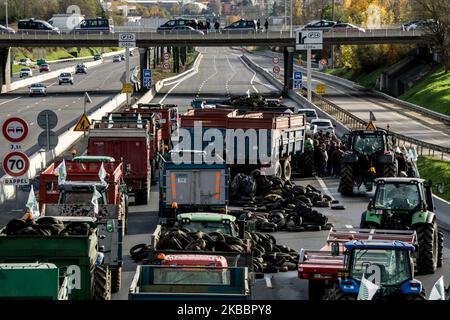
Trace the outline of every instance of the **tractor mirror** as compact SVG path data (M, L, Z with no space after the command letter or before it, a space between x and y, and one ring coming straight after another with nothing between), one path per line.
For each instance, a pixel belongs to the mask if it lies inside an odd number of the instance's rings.
M331 250L332 256L338 256L339 254L339 243L337 242L332 242L331 246Z
M106 228L107 232L111 233L114 232L114 221L112 220L108 220L107 223Z
M440 182L435 184L437 192L440 194L443 194L445 189L444 184L445 183Z

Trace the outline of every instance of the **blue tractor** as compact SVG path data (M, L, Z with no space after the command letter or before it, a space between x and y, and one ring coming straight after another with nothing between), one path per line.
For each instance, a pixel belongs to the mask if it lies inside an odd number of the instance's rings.
M424 289L421 282L413 278L414 272L414 265L412 255L415 250L415 245L396 240L353 240L345 243L345 248L344 269L339 271L339 276L338 281L327 292L327 300L356 300L359 292L363 275L368 280L379 286L378 290L372 300L426 300Z

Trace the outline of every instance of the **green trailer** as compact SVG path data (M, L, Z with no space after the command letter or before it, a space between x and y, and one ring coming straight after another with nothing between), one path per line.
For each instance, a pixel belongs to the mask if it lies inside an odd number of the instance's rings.
M78 222L87 223L92 227L88 235L31 235L27 234L19 235L12 235L4 233L6 228L0 230L0 264L35 263L50 263L58 266L60 274L69 274L73 279L73 288L68 297L71 300L89 300L93 299L106 300L111 298L111 274L108 268L99 257L104 256L99 251L97 229L97 225L92 218L80 217L58 217L66 223ZM22 286L21 290L27 291L30 289L26 286ZM40 282L44 285L44 279Z

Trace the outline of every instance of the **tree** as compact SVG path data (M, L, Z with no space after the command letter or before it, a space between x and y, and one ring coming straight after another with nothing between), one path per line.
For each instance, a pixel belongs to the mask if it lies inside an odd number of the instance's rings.
M321 14L321 18L326 20L330 20L343 22L347 22L348 18L348 14L345 9L345 8L340 5L335 0L334 11L334 18L333 15L333 6L331 3L326 5L323 9Z
M428 39L427 43L429 43L436 51L439 55L444 66L445 73L449 72L450 66L450 0L413 0L413 12L415 17L427 21L424 30Z
M299 25L302 24L303 19L303 9L304 1L302 0L293 0L292 9L293 24L295 25Z

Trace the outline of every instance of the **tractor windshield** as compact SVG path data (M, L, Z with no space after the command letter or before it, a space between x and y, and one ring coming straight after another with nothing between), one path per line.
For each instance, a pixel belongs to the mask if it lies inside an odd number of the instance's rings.
M384 150L384 136L382 135L366 134L368 135L356 135L354 138L353 149L358 153L365 155L371 155L377 152Z
M93 192L79 192L81 191L73 192L69 192L65 191L62 195L59 203L62 204L74 204L87 205L91 205L93 197ZM102 193L102 197L97 200L99 204L104 204L106 203L104 197Z
M352 255L353 258L350 267L350 276L355 279L361 281L362 276L378 285L392 286L400 284L407 280L411 279L411 272L410 267L409 252L405 250L392 250L388 249L384 250L364 249L355 249Z
M194 268L158 268L154 270L154 284L171 285L169 286L178 285L230 285L230 271L226 269L216 269Z
M375 209L379 209L384 210L384 209L397 210L416 210L420 205L421 199L419 190L418 185L414 184L406 183L396 183L392 184L380 184L378 185L375 197Z
M225 234L234 236L235 234L232 229L232 226L229 224L225 224L221 222L204 222L192 221L186 224L183 224L183 228L185 228L191 232L194 232L201 231L205 233L218 232Z

